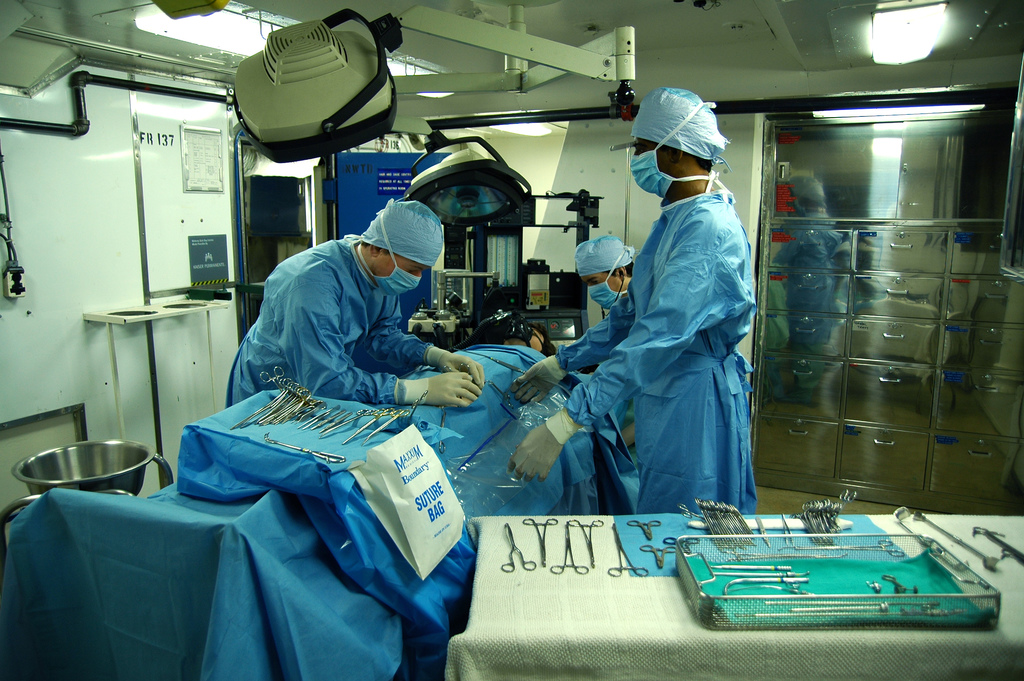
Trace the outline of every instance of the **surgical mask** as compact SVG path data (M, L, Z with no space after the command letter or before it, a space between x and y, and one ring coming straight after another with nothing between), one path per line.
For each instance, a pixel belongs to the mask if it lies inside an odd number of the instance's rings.
M619 299L621 293L612 290L606 281L599 284L589 287L589 295L591 299L605 309L610 309L613 304Z
M392 273L385 277L375 277L377 283L384 293L390 295L397 295L414 289L420 284L421 278L403 270L398 265L391 248L382 217L381 230L390 256L394 265L394 269Z
M703 103L691 111L686 118L651 150L634 156L630 160L630 171L637 185L643 190L665 199L665 197L669 188L673 182L681 182L705 179L713 179L708 175L689 176L678 178L663 172L658 166L657 155L657 150L662 147L667 140L671 138L690 122L693 117L708 103ZM710 181L707 188L710 189Z

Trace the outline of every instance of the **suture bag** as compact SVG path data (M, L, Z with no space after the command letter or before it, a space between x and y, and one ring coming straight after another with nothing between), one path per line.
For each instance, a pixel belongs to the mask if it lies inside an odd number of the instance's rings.
M462 536L465 514L445 473L442 463L414 426L410 426L382 444L368 450L365 463L356 460L349 469L356 479L370 505L402 553L421 579L425 579Z

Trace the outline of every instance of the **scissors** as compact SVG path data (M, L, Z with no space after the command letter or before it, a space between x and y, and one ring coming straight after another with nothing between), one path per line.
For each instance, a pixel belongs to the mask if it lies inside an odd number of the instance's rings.
M524 569L528 571L536 570L537 564L535 561L526 561L521 551L516 545L510 525L505 522L505 533L510 545L509 558L508 562L500 566L503 572L510 573L515 571L515 556L517 553Z
M653 534L651 530L652 527L656 527L661 525L660 520L652 520L647 523L636 520L629 520L626 525L641 528L647 540L653 540Z

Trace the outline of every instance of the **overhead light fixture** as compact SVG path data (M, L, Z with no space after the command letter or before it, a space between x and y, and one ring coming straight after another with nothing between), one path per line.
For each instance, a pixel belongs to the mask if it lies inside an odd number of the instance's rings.
M299 22L281 16L263 12L242 4L231 2L224 10L204 16L183 16L175 18L159 11L140 11L135 18L135 27L150 33L243 56L255 54L263 49L270 31Z
M401 27L392 15L387 14L371 22L352 10L345 9L319 21L313 21L282 28L271 33L264 50L243 60L236 72L234 106L237 117L251 142L273 161L281 163L323 156L354 147L390 132L397 114L394 82L386 63L385 50L395 51L402 43ZM332 30L349 21L361 23L369 32L373 42L356 32Z
M922 106L879 108L849 109L825 111L814 111L813 116L817 118L896 117L903 117L917 115L959 113L984 109L985 104L970 104L968 105L944 105Z
M508 124L496 124L489 127L503 131L528 136L543 136L551 133L551 129L547 126L541 123L512 123Z
M494 148L481 137L467 137L450 140L439 131L434 131L428 136L425 153L412 165L413 179L404 198L422 202L436 214L442 223L447 225L474 226L499 218L514 210L519 210L532 191L529 182L509 167ZM417 167L430 153L457 144L476 144L486 153L471 147L453 153L436 165L418 174Z
M889 11L877 11L872 14L872 34L871 41L873 61L877 63L898 65L925 59L932 51L943 23L944 13L947 3L934 4Z

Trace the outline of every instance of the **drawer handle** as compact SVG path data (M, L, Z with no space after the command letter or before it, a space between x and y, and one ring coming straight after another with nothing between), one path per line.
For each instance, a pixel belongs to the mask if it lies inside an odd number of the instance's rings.
M893 249L912 249L914 244L902 244L890 243L890 247Z
M983 386L975 384L974 386L976 390L980 391L989 392L998 392L998 387L988 386Z
M883 338L889 339L893 339L902 340L905 338L905 334L897 334L883 333Z
M804 436L808 435L808 431L802 431L791 429L788 430L789 434L793 435Z
M988 299L999 300L1004 300L1008 298L1008 294L1000 294L984 293L984 297Z
M979 343L982 345L1002 345L1002 341L993 341L984 339L980 339Z
M888 289L887 287L886 292L889 295L909 296L909 290L902 290Z
M813 375L813 371L807 370L797 370L795 369L791 371L795 375Z
M816 328L795 328L794 330L795 332L804 333L812 333L816 332Z
M993 455L989 452L980 451L974 450L968 450L968 454L971 456L982 457L990 457Z
M893 446L896 444L895 441L885 441L877 439L874 439L874 442L876 445Z
M813 285L797 284L796 288L800 289L811 290L815 291L820 290L824 288L823 286Z
M883 376L879 377L879 381L885 383L900 383L901 379L897 377L896 378Z

